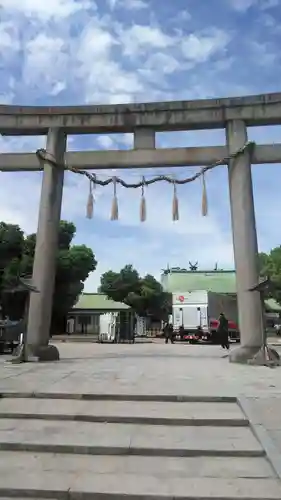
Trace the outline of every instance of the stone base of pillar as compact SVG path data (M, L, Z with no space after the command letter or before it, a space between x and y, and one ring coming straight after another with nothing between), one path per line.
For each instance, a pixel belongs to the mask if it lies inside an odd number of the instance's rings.
M47 362L50 361L57 361L61 358L60 357L58 348L54 345L48 344L49 345L37 346L28 346L28 357L30 356L35 358L39 361Z
M60 354L58 349L55 345L49 344L47 345L29 345L27 349L27 361L34 359L34 361L59 361L60 357Z
M262 347L245 346L241 346L230 352L229 357L229 361L233 363L247 364L261 366L275 366L280 365L280 357L278 353L273 349L267 346L266 348Z
M45 362L52 361L58 361L60 358L59 351L56 346L52 345L36 346L29 346L25 348L24 345L20 345L13 353L13 358L9 362L13 364L18 364L26 362L30 362L34 361L36 362L41 361Z

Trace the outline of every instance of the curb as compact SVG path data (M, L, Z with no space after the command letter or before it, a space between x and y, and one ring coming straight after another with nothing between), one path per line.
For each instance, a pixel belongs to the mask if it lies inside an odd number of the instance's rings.
M65 490L55 490L25 489L16 489L0 488L0 498L13 498L31 500L29 499L40 500L52 499L61 500L125 500L123 499L130 500L223 500L223 497L209 496L200 497L192 495L180 495L176 496L168 495L146 494L148 493L140 494L105 493L80 491L75 491L71 489ZM239 492L237 496L225 497L226 500L257 500L257 498L240 496ZM263 500L276 500L276 497L264 497Z
M141 394L137 395L127 394L100 394L86 393L82 394L76 393L58 393L30 392L15 392L5 391L0 393L0 399L3 398L52 399L84 400L91 401L108 401L157 402L168 402L213 403L237 403L237 397L220 396L216 397L208 396L191 396L169 395L147 395Z

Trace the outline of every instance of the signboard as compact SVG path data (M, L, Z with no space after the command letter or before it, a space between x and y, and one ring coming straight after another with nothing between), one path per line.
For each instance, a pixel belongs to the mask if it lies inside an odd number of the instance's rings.
M208 301L208 294L206 291L202 290L197 290L195 291L188 292L180 293L182 292L177 293L173 293L173 305L181 306L185 305L194 304L206 304Z

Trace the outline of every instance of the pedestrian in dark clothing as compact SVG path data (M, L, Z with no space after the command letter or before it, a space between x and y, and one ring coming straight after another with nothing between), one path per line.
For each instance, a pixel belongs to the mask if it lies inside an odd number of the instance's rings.
M169 326L169 338L171 343L173 344L174 342L174 333L173 326L171 323Z
M220 339L220 341L222 348L229 350L229 337L228 324L228 320L224 314L225 313L220 313L219 319L219 323L217 331Z
M171 344L172 343L174 342L173 333L173 326L167 323L164 327L164 332L165 342L167 345L170 339Z

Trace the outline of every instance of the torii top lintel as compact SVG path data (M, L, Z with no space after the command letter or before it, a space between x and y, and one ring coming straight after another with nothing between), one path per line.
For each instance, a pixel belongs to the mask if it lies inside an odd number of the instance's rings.
M26 106L0 105L0 133L4 135L45 135L50 127L63 127L68 134L103 133L133 133L138 127L150 128L156 131L190 130L224 128L228 120L244 120L247 126L281 125L281 93L271 93L252 96L186 101L178 101L151 103L104 105L38 107Z

